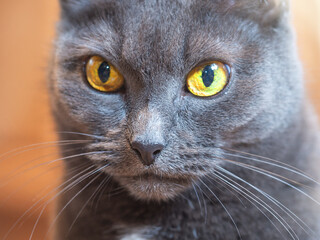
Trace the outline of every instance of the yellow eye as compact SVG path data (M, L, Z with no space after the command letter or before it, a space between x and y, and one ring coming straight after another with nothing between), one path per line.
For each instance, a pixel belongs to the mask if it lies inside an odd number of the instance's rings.
M87 63L86 67L86 71L87 79L90 85L95 89L104 92L113 92L118 90L122 87L124 83L124 79L123 77L114 66L109 63L102 58L98 56L92 56Z
M228 83L230 72L228 66L220 62L215 61L195 68L188 74L187 79L187 86L189 91L193 94L197 96L203 97L207 97L215 95L222 91Z

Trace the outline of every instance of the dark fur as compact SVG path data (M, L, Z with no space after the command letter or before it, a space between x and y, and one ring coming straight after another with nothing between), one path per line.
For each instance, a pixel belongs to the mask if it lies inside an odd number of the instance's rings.
M288 20L287 6L283 2L214 0L207 1L185 0L128 0L124 1L100 0L64 0L62 4L62 15L51 74L50 85L54 113L59 131L81 132L102 136L94 142L82 146L86 151L109 150L104 154L97 154L71 161L66 161L66 175L71 168L84 162L100 167L109 162L102 176L87 187L63 212L57 228L56 239L119 239L126 234L137 233L147 239L184 239L231 240L240 238L228 214L204 183L220 198L234 219L243 239L282 239L291 237L273 217L266 213L274 221L274 225L260 212L245 199L245 207L234 194L226 190L209 178L219 166L225 168L273 196L294 212L316 231L319 220L316 208L310 201L296 190L262 175L226 162L222 158L244 162L240 157L231 157L225 149L230 148L273 158L310 172L316 160L315 156L318 146L317 129L304 96L301 65L297 57L293 35ZM186 91L185 83L188 72L197 65L210 60L218 60L229 64L232 69L230 82L227 88L215 97L199 98ZM98 92L88 86L83 69L86 61L91 55L100 55L116 66L125 78L125 89L120 92L110 94ZM165 147L152 166L144 167L130 143L136 139L150 143L162 143ZM95 211L90 201L68 234L69 227L94 190L106 176L112 176ZM60 205L64 206L76 194L91 181L92 177L77 185L61 197ZM311 238L289 218L282 214L302 240ZM190 184L195 180L205 193L199 204L197 195ZM61 134L60 139L75 139L75 134ZM287 177L292 176L284 171L276 172ZM119 187L125 189L121 193L113 194ZM77 139L91 139L80 134ZM296 181L308 181L293 176ZM268 171L276 171L268 165Z

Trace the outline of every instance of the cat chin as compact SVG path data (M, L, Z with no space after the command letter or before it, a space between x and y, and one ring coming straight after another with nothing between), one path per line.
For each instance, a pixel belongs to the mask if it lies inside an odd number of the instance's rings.
M167 201L174 198L187 189L191 187L192 180L184 179L163 178L156 176L140 176L138 177L121 177L117 179L120 184L126 189L127 189L131 196L139 200L148 201Z

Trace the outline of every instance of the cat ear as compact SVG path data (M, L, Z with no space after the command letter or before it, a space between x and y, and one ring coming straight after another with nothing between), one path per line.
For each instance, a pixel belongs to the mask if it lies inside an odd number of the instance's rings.
M84 8L89 5L90 1L86 0L60 0L60 4L63 16L64 15L66 15L74 13Z
M276 22L284 16L286 16L289 11L289 1L287 0L262 0L264 3L263 9L264 7L264 12L262 12L261 19L261 20L264 25L268 25L272 24Z
M241 14L245 14L246 16L255 20L266 26L271 25L278 23L284 17L288 15L289 4L289 0L237 0L239 1L233 0L228 0L229 4L229 10L232 10Z

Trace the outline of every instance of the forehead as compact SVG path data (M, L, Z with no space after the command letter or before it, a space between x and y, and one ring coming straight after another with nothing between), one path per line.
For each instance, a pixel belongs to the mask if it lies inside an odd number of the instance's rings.
M192 17L201 17L214 16L219 13L230 14L236 13L242 15L243 18L249 18L257 20L259 18L269 18L269 15L276 15L286 8L287 4L287 0L265 0L261 1L255 0L90 0L60 0L62 7L62 16L71 19L85 20L91 17L98 16L97 12L114 17L122 18L129 16L134 19L136 19L142 16L149 16L150 19L158 18L158 19L172 19L172 17L177 16L182 12L189 13L194 13Z
M135 70L139 69L146 73L151 72L156 73L157 68L162 74L164 69L170 71L177 70L177 65L184 69L186 64L193 65L207 58L224 58L227 54L237 57L234 53L230 54L231 44L247 43L249 39L245 30L250 27L250 32L254 32L254 28L251 23L241 20L230 12L224 12L231 1L209 0L198 1L194 0L177 0L173 1L163 0L134 0L118 1L94 0L80 10L73 13L69 12L65 17L64 22L66 29L80 29L77 34L84 35L88 46L94 42L95 49L105 41L112 42L106 50L124 61ZM100 40L94 41L98 36Z
M86 0L80 0L74 1L68 0L62 1L63 11L63 16L70 20L72 23L72 20L78 23L99 18L106 18L112 22L121 21L122 23L139 22L147 20L154 23L161 22L162 24L168 21L177 21L182 19L187 20L196 20L194 19L213 17L220 13L228 13L234 5L234 0L155 0L94 0L90 1ZM239 0L239 2L243 2L246 0Z

